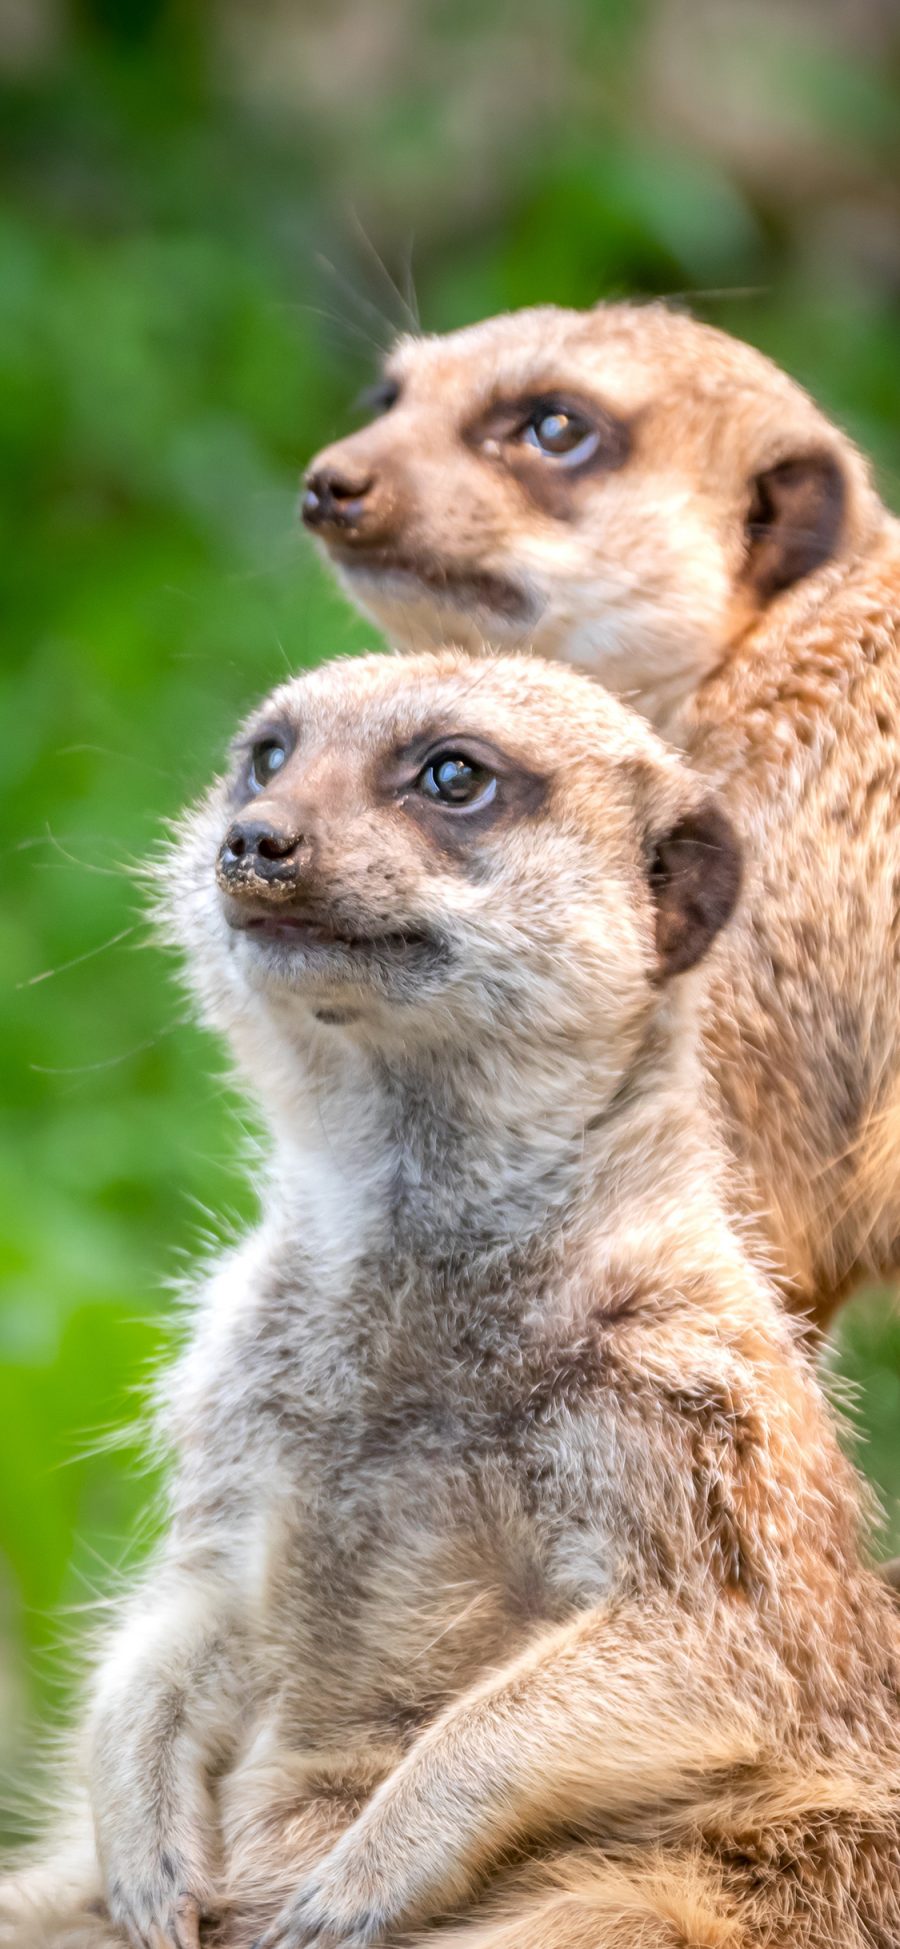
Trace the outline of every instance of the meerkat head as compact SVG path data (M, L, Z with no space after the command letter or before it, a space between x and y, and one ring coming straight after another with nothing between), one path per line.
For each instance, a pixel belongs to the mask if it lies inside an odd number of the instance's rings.
M403 647L448 640L536 651L581 667L633 701L661 728L762 612L840 553L854 549L878 508L859 455L796 385L753 348L662 306L601 305L586 314L547 306L501 316L449 335L400 339L373 394L374 422L319 454L307 475L301 511L357 603Z
M557 1068L576 1048L588 1052L600 1099L620 1081L676 977L699 961L733 908L739 880L738 848L729 825L698 782L639 718L575 672L523 658L481 658L452 650L406 658L385 655L339 661L282 685L252 717L235 743L228 772L183 824L163 870L170 930L186 950L207 1016L229 1033L246 1068L284 1067L291 1051L348 1035L405 1056L418 1047L537 1046Z

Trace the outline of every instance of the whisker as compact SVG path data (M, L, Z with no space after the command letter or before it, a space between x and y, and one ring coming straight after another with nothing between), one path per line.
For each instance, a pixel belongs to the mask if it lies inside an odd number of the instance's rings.
M123 877L123 870L120 864L106 866L83 860L68 851L62 841L53 832L48 823L44 836L25 843L30 845L49 844L60 856L63 861L81 871L88 872L100 877L111 877L120 881Z
M142 754L116 750L92 743L76 743L58 749L57 756L63 756L87 754L100 756L130 765L141 767L170 782L180 785L181 781L174 773L145 758Z
M286 649L279 633L273 630L274 641L278 651L283 661L287 674L289 678L293 677L296 673L288 657Z
M414 242L414 234L410 233L403 261L403 285L408 309L415 322L416 333L421 333L421 317L413 270Z
M670 301L678 303L752 299L771 297L772 287L768 285L742 286L736 285L727 287L668 291L661 294L663 302Z
M26 978L16 984L18 990L34 986L83 964L127 939L136 932L140 923L135 922L103 942L94 946L58 965Z
M334 264L320 253L316 260L321 268L327 271L352 304L361 311L375 318L381 326L387 328L387 337L376 337L373 332L370 337L370 343L383 353L388 351L396 336L396 327L388 315L381 310L379 306L355 290L352 284Z
M163 1039L179 1030L185 1025L181 1021L176 1021L164 1027L156 1034L120 1054L87 1064L61 1067L30 1063L29 1068L34 1073L59 1077L77 1077L113 1068L133 1059L137 1055L158 1045Z
M281 306L281 310L303 312L321 318L334 327L363 342L370 353L373 349L381 356L388 350L395 334L391 326L391 338L386 341L377 337L361 325L330 310L325 307L305 302L294 302ZM337 279L339 275L333 266L320 255L316 261ZM377 316L382 316L374 307ZM354 302L358 302L354 293Z
M392 298L396 298L414 331L418 332L420 328L417 314L410 305L367 232L356 209L351 206L350 217L359 238L381 277Z

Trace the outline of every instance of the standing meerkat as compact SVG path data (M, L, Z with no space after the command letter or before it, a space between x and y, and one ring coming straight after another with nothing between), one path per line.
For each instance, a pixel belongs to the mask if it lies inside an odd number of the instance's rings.
M500 317L448 336L402 340L387 363L376 422L320 454L309 472L302 512L357 602L401 644L418 648L442 638L534 650L584 668L635 705L716 784L746 843L746 898L710 991L706 1044L750 1202L762 1211L791 1302L825 1324L842 1294L865 1274L894 1275L900 1261L900 864L895 829L900 777L900 526L879 501L860 455L792 381L752 348L659 305L602 305L587 314L546 307Z
M633 713L571 671L522 659L481 662L450 653L338 664L282 686L243 730L228 774L184 823L162 873L165 906L206 1018L225 1033L274 1137L258 1228L209 1273L185 1350L160 1387L162 1425L175 1455L168 1534L100 1659L82 1749L97 1843L72 1839L67 1860L6 1894L6 1941L21 1949L189 1949L203 1938L245 1949L263 1928L265 1949L355 1949L394 1939L484 1949L880 1949L900 1941L900 1627L892 1599L860 1558L858 1486L794 1330L727 1217L722 1164L705 1111L691 976L733 907L740 874L733 832L700 783Z

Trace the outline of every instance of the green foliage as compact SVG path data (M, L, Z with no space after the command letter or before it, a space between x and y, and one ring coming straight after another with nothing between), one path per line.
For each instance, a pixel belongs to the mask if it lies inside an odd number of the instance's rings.
M0 403L7 626L0 685L0 750L7 800L0 944L10 979L2 1050L0 1208L0 1733L21 1756L30 1716L64 1710L69 1669L53 1648L74 1634L66 1610L105 1592L153 1527L138 1424L144 1382L172 1324L171 1282L214 1235L247 1218L254 1194L239 1111L220 1079L217 1051L190 1026L171 972L149 938L135 875L156 844L162 822L205 782L240 711L288 668L371 641L297 534L292 508L303 460L349 422L349 402L405 311L345 209L356 199L393 262L403 262L408 213L416 225L419 298L426 327L441 328L535 298L587 304L603 292L692 292L707 284L756 293L697 301L707 315L760 344L806 381L892 473L900 463L896 285L852 254L811 251L808 230L830 218L659 121L643 81L660 9L566 0L556 9L434 6L406 19L413 42L325 103L312 91L296 110L221 84L215 8L94 0L74 12L58 46L6 86L2 109L9 194L0 224ZM876 205L897 104L876 63L838 61L822 48L779 69L779 99L861 150ZM875 1301L849 1326L844 1365L861 1386L873 1470L891 1496L900 1494L900 1328ZM320 253L340 259L337 280L319 266Z

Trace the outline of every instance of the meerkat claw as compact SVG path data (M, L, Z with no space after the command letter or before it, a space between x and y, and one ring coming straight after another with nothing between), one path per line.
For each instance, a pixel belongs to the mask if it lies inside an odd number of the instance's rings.
M200 1949L200 1932L201 1910L198 1901L190 1895L183 1895L176 1904L173 1915L175 1949Z

